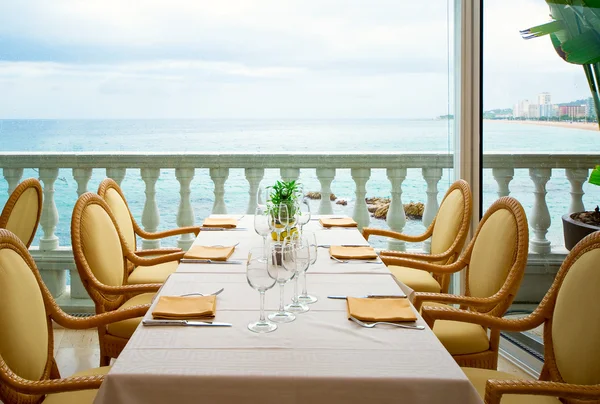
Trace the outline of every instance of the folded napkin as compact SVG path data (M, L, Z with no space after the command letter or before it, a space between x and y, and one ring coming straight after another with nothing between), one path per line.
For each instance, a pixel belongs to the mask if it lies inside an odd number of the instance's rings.
M191 259L207 259L215 261L225 261L233 254L235 247L233 246L216 247L196 245L191 247L184 255L184 258Z
M411 321L416 321L416 316L407 298L360 298L348 297L347 300L348 315L363 321L371 322L382 321L390 322Z
M230 228L236 228L237 226L238 220L234 218L220 217L209 217L204 220L202 227L207 227Z
M322 218L318 220L322 226L327 228L328 227L357 227L358 224L351 218Z
M187 297L171 296L164 296L160 297L152 313L153 318L158 319L183 319L212 318L215 316L216 308L216 296L191 296Z
M349 247L337 246L331 245L329 251L330 249L330 255L338 259L346 260L349 259L376 259L378 256L373 248L369 246L359 247Z

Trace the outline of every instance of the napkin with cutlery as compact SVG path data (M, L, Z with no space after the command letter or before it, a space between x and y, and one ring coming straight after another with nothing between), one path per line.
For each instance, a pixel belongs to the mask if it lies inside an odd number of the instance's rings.
M238 221L236 218L220 217L208 217L203 221L202 227L206 227L227 228L236 228Z
M210 296L188 296L184 297L178 296L161 296L158 301L152 313L153 318L158 319L207 319L214 318L216 310L216 296L212 295Z
M357 227L357 223L353 219L348 217L349 218L322 218L318 221L322 226L326 228L333 227Z
M416 321L417 317L410 304L407 298L362 298L348 297L347 302L348 316L362 321L371 322L383 321L388 322Z
M355 246L351 247L347 246L338 246L332 245L329 249L330 255L337 259L344 260L354 259L361 260L365 260L376 259L378 256L373 248L369 246Z
M205 246L197 245L191 247L184 255L183 259L203 259L215 261L225 261L234 253L235 246Z

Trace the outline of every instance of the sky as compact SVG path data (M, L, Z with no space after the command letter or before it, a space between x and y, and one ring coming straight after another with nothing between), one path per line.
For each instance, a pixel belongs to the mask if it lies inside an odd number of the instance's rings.
M448 113L452 96L451 45L453 29L448 17L449 0L431 0L426 3L409 0L219 0L146 0L140 3L117 0L23 0L0 2L0 118L105 119L146 118L265 119L326 119L431 118ZM549 20L545 0L485 0L485 32L484 109L507 108L522 99L535 99L539 92L551 92L555 103L589 96L582 67L569 65L556 55L547 38L524 41L518 31Z

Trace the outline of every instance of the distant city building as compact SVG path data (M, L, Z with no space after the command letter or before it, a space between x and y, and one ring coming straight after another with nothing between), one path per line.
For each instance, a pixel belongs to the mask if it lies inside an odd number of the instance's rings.
M529 107L529 111L528 118L539 119L540 117L540 105L538 104L530 104Z
M594 102L592 97L589 97L587 101L588 115L589 117L593 119L597 119L596 108L595 110Z
M538 95L539 114L539 118L549 118L555 116L553 112L554 112L553 106L551 102L551 93L545 92Z
M513 110L513 117L518 119L519 118L523 118L528 119L530 116L530 104L528 100L523 100L516 104Z
M580 105L570 106L572 105L564 106L559 106L559 117L567 116L571 119L578 118L583 118L587 117L588 106L584 104L585 105Z
M547 92L545 92L538 95L538 104L541 105L551 105L551 94Z

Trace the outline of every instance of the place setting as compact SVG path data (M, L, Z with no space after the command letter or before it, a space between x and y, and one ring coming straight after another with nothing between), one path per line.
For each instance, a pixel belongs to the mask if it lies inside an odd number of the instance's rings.
M236 248L239 244L239 241L231 245L194 245L186 252L181 260L181 263L220 264L226 264L241 265L245 263L243 260L230 260L229 258L233 255Z
M200 228L201 231L246 231L246 228L238 227L239 221L246 215L242 215L242 216L238 218L234 217L216 216L212 216L205 218Z

